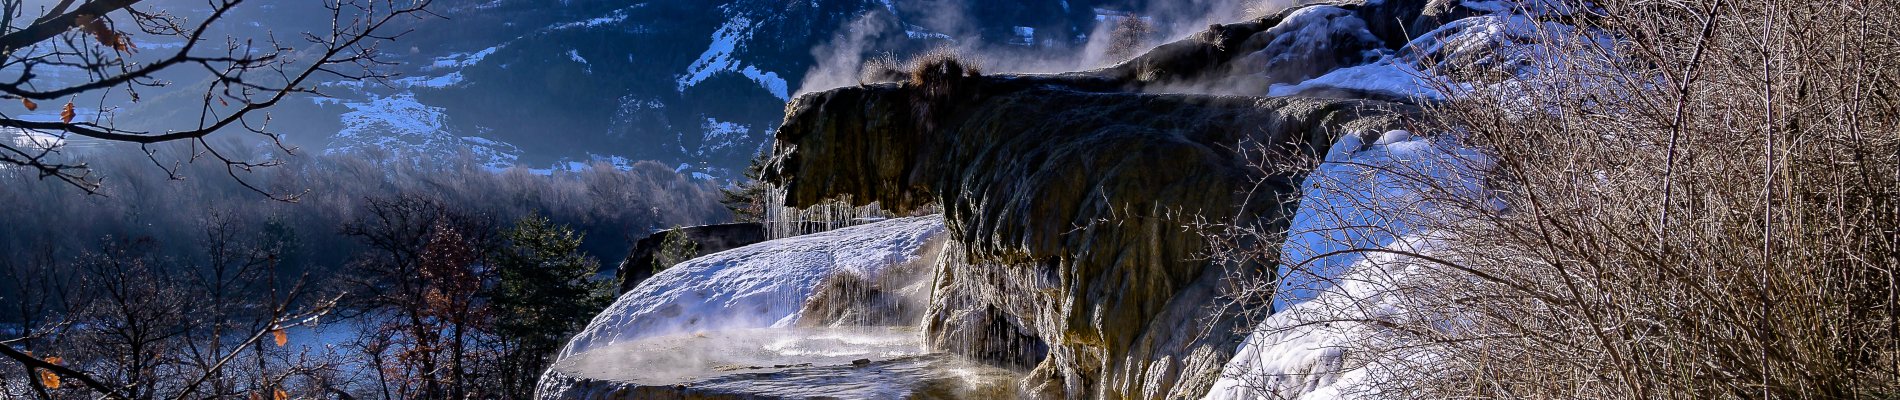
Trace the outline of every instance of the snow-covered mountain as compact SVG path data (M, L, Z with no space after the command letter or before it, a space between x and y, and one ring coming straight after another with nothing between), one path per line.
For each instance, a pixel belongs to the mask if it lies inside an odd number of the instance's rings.
M805 86L850 84L818 71L848 69L854 79L857 62L886 52L913 53L941 46L1057 54L1080 53L1113 17L1152 8L1143 1L1055 0L1013 1L851 0L770 1L762 0L679 1L591 0L437 0L434 10L445 18L418 21L414 31L383 50L403 63L394 67L402 75L387 82L332 81L321 84L327 95L274 110L274 123L296 146L328 152L366 152L419 155L421 159L444 161L465 156L482 165L561 169L576 162L606 160L656 160L702 176L734 177L770 139L782 116L785 103ZM268 14L268 20L293 18Z

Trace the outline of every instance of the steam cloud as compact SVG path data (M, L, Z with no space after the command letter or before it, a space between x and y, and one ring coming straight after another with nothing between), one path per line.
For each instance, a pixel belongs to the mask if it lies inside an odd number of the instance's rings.
M1193 0L1155 1L1145 5L1099 8L1114 14L1098 18L1085 43L1036 44L1029 47L983 41L979 22L967 14L962 2L922 0L894 0L889 8L879 7L868 11L838 29L832 40L815 47L812 52L816 62L803 79L800 94L859 84L860 70L866 59L892 53L900 58L933 49L916 40L930 35L944 40L934 41L983 67L986 72L1023 73L1051 73L1103 68L1126 60L1109 58L1113 30L1122 18L1143 18L1156 31L1141 44L1150 47L1178 40L1206 29L1211 24L1239 22L1314 0Z

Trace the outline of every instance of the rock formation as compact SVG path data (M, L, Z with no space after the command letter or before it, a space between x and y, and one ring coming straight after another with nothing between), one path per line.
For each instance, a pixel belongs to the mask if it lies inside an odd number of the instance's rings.
M1440 1L1428 10L1424 1L1387 1L1307 6L1243 23L1214 26L1200 35L1161 47L1114 68L1065 74L985 76L941 61L921 65L906 81L869 84L800 96L789 105L766 179L784 185L788 206L803 206L842 196L900 212L927 205L941 206L957 256L942 259L924 328L930 345L998 365L1030 369L1024 394L1046 398L1191 398L1205 393L1235 349L1258 307L1237 307L1222 295L1222 283L1267 277L1268 265L1218 265L1203 258L1209 242L1195 227L1201 221L1215 221L1283 231L1299 196L1300 161L1323 154L1337 136L1350 132L1380 132L1402 128L1417 110L1405 100L1351 92L1307 93L1331 98L1164 93L1266 93L1268 86L1306 80L1337 68L1362 64L1405 44L1404 32L1433 29L1462 5Z

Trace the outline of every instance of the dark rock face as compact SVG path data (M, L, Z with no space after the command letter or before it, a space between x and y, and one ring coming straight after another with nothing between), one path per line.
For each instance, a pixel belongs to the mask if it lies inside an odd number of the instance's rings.
M698 254L703 255L732 249L762 242L766 240L765 228L760 223L733 223L679 228L671 230L656 232L636 242L627 258L618 266L616 274L619 281L619 293L626 293L654 275L656 257L669 234L675 232L681 232L687 241L694 243Z
M779 131L775 161L765 177L786 187L788 205L802 207L843 195L899 212L934 203L942 208L958 257L944 257L924 325L932 347L1030 371L1023 394L1045 398L1197 398L1213 383L1243 336L1237 332L1259 307L1233 307L1221 290L1226 282L1267 277L1271 265L1222 265L1202 259L1209 241L1193 227L1202 220L1235 223L1269 231L1286 230L1304 173L1292 167L1296 160L1321 155L1337 136L1352 131L1384 132L1417 115L1412 105L1374 100L1260 97L1146 93L1218 82L1233 82L1225 91L1264 93L1267 84L1293 82L1366 60L1353 58L1369 49L1395 47L1382 33L1415 19L1423 2L1388 0L1380 6L1325 5L1238 24L1216 26L1198 37L1164 46L1120 66L1097 71L1043 76L924 76L910 82L868 85L811 94L794 100ZM1325 46L1302 46L1294 21L1327 33Z
M840 193L892 207L911 207L934 202L943 206L951 235L964 248L965 262L944 264L925 324L933 346L1007 365L1033 365L1031 391L1046 397L1158 398L1191 396L1211 383L1241 337L1232 333L1242 311L1223 309L1217 288L1223 280L1250 278L1267 271L1260 265L1210 265L1196 258L1207 247L1203 237L1187 228L1199 217L1245 216L1245 222L1283 230L1293 205L1280 200L1297 194L1299 176L1258 176L1247 168L1253 157L1284 158L1311 153L1346 131L1384 129L1397 123L1389 104L1367 101L1096 93L1033 84L1008 91L1008 77L978 84L1004 92L986 94L934 134L908 129L906 87L884 86L846 89L800 98L780 136L783 159L776 179L786 184L791 205L808 205ZM1241 148L1269 148L1265 155L1239 152Z

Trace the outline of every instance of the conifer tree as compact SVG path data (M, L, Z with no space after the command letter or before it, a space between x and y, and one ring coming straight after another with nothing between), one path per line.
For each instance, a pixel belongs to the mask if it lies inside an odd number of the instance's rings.
M551 361L565 341L611 301L613 292L607 282L593 279L599 262L580 251L583 235L538 216L520 219L512 229L503 234L507 244L495 260L499 273L499 281L492 296L496 312L495 331L507 344L504 350L501 382L508 397L526 398L532 395L536 378Z

